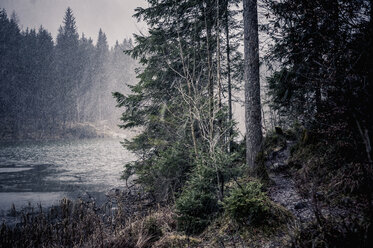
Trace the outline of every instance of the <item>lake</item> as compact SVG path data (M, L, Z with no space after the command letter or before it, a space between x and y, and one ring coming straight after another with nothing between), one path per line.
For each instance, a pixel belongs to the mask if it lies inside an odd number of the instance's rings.
M89 196L101 198L105 197L105 193L114 188L121 188L125 186L125 182L120 177L125 163L134 159L133 155L125 150L120 143L119 139L96 139L68 141L20 142L16 143L0 143L0 216L5 216L13 202L18 210L30 203L36 206L40 202L44 208L56 204L64 197L75 199L82 196Z

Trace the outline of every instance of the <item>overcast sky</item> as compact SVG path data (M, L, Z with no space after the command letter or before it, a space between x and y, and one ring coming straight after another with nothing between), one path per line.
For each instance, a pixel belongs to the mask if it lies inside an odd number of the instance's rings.
M123 39L132 37L132 34L146 31L145 23L137 23L137 20L132 17L135 8L139 6L146 7L146 0L0 0L0 8L5 8L9 17L14 10L18 17L21 29L32 28L39 28L41 25L49 31L55 39L59 27L62 23L63 18L66 8L70 6L76 19L79 34L84 33L87 37L91 37L96 41L99 28L103 29L107 36L109 45L114 45L116 40L122 41Z

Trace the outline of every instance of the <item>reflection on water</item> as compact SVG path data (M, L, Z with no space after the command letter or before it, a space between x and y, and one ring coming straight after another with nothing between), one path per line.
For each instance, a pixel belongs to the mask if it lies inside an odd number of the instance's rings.
M53 142L38 142L4 143L0 143L0 210L9 209L13 201L17 208L30 202L34 204L41 203L45 206L53 204L64 196L75 198L84 193L97 194L106 192L111 189L124 186L125 184L120 178L121 172L125 163L133 159L132 155L124 150L118 139L94 139L90 140L63 141Z

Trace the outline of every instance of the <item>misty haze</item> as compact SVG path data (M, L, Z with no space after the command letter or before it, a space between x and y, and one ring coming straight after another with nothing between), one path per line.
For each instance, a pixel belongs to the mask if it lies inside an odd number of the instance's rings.
M211 247L258 247L319 248L336 247L373 248L373 158L372 145L373 123L373 0L32 0L0 0L0 247L122 247L126 248Z
M121 112L113 96L114 92L129 93L128 85L136 83L135 69L139 64L124 52L133 48L132 32L139 32L138 26L132 18L133 10L123 10L128 15L123 17L121 12L113 19L114 9L119 6L123 7L123 2L113 0L113 5L107 9L101 7L104 1L88 1L92 12L88 14L83 12L89 10L87 1L38 1L1 1L1 52L0 133L0 213L2 218L11 223L18 223L17 218L8 217L8 211L12 206L18 212L30 204L36 206L49 207L57 203L64 197L75 199L94 195L98 199L104 199L106 193L113 189L124 186L125 182L120 179L124 164L133 159L133 155L122 148L120 141L132 134L119 128ZM110 29L112 35L121 40L114 40L100 27L109 25L117 27ZM81 28L79 19L84 20L88 33ZM75 6L80 14L76 14L69 4ZM48 31L47 27L57 29Z

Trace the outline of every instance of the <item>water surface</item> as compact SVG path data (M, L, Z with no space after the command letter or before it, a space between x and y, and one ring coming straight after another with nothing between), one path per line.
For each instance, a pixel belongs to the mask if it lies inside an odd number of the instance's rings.
M4 215L14 202L17 209L21 208L30 202L35 205L40 203L46 207L57 203L62 197L76 198L85 194L98 196L102 196L106 192L114 188L120 188L125 186L125 182L120 180L121 172L125 163L133 159L133 156L122 147L119 139L91 139L89 140L34 142L0 143L0 215Z

